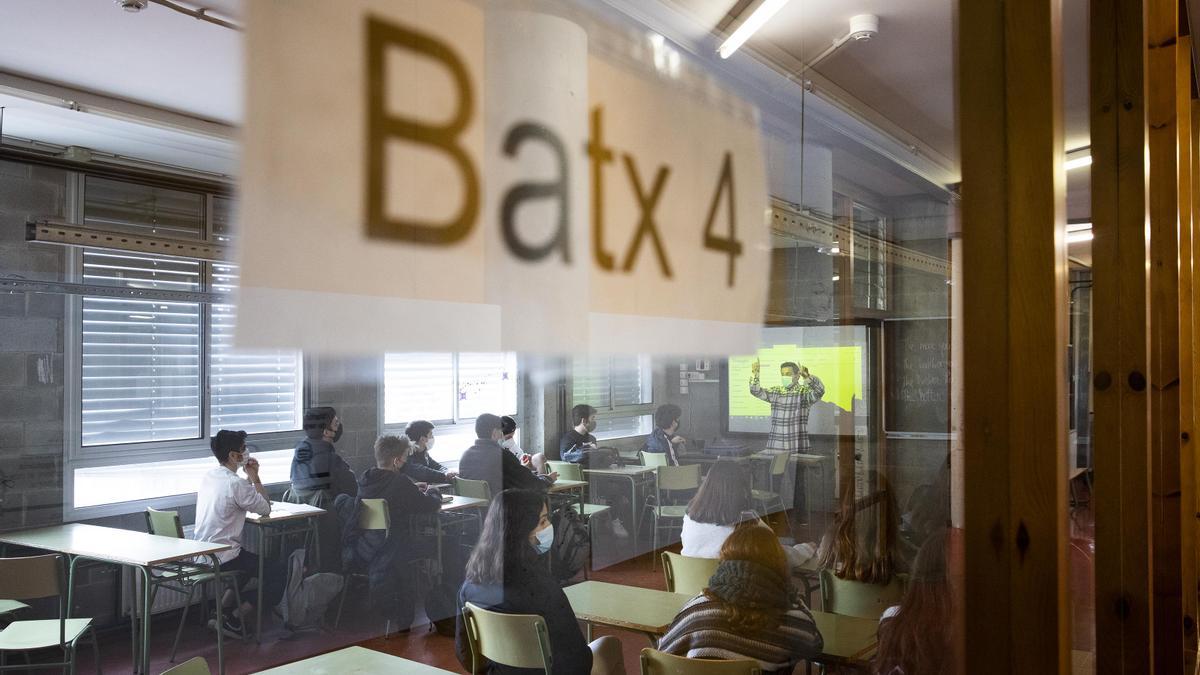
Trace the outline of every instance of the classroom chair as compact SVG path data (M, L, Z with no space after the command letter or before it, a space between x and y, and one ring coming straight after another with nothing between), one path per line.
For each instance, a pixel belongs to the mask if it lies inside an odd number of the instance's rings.
M206 616L207 600L206 589L210 583L215 583L216 575L206 566L184 563L174 563L166 566L153 568L150 578L150 603L152 607L159 588L187 595L168 661L173 663L184 626L197 589L201 591L201 616ZM145 514L148 534L181 539L185 538L178 511L162 511L147 507ZM237 572L222 572L222 581L231 585L234 590L237 608L241 606L240 586L241 574ZM214 588L214 600L219 610L222 594L221 589ZM243 621L242 638L246 638L245 625Z
M644 450L641 454L642 464L647 467L656 467L669 466L668 454L664 453L646 452Z
M62 586L65 578L64 557L58 553L30 557L0 558L0 596L19 601L58 597L59 617L55 619L14 621L0 631L0 671L63 668L74 674L78 641L87 633L93 647L96 671L100 673L100 661L97 638L90 618L67 618L68 610ZM8 652L26 653L53 647L61 648L63 655L62 662L13 665L5 665Z
M687 506L668 503L673 492L689 491L698 489L700 485L700 464L679 466L661 466L656 469L656 494L655 503L646 505L653 518L652 551L659 548L658 540L660 529L681 529ZM652 569L656 566L657 557L652 556ZM666 526L662 525L662 521L670 521Z
M486 481L465 479L461 477L455 477L455 487L456 491L459 496L486 500L490 502L492 496L490 490L490 486Z
M391 530L390 511L386 500L364 498L359 500L357 519L358 529L366 531L385 531L385 537L389 535ZM345 600L350 591L353 581L357 579L363 582L369 583L369 576L365 569L346 571L346 582L343 587L334 624L335 632L339 627ZM385 622L385 639L390 633L390 619Z
M26 604L15 600L7 599L0 599L0 618L11 618L17 611L29 607Z
M463 618L467 631L467 640L472 660L472 674L484 673L484 665L487 661L514 668L540 669L547 674L551 673L553 662L547 627L543 618L537 615L507 614L486 610L468 602L463 607Z
M664 550L661 557L664 565L664 574L668 591L681 594L696 595L703 591L707 586L719 563L719 559L713 559L690 557Z
M762 675L757 661L745 659L730 660L694 659L672 655L649 648L644 648L640 653L641 675Z
M782 511L788 523L788 532L792 531L790 517L781 496L783 487L782 483L790 457L788 452L779 452L772 460L768 477L770 489L766 490L752 490L752 499L757 504L762 504L764 518L774 512L770 507L777 505L778 511Z
M193 658L169 669L160 675L211 675L211 671L207 662L203 657L193 657Z
M580 481L584 480L583 476L582 467L578 464L560 461L546 461L547 473L553 473L557 472L559 479Z
M886 609L899 604L903 594L903 583L899 577L894 577L887 585L841 579L827 569L820 572L821 585L822 611L869 619L878 620Z

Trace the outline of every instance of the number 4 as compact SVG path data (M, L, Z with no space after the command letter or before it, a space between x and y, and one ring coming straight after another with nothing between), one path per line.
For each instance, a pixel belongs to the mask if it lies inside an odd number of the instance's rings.
M734 197L734 180L731 153L726 151L716 193L713 198L707 218L704 240L704 247L710 249L727 253L729 257L727 283L730 288L734 286L735 263L737 257L741 255L743 248L742 244L736 237L736 215ZM727 215L729 227L729 238L723 238L713 232L715 222L722 195L728 192L727 203Z

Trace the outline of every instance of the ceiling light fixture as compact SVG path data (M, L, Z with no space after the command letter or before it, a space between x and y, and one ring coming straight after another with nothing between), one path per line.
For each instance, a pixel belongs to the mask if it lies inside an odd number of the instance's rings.
M115 0L115 4L122 8L126 12L134 13L139 12L147 8L148 4L148 0Z
M783 6L787 4L788 0L762 0L742 22L734 32L728 36L717 50L721 58L727 59L740 48L743 44L775 15Z
M1072 233L1092 230L1093 226L1091 222L1079 222L1075 223L1068 223L1067 228L1067 233Z
M1064 163L1064 169L1068 171L1079 168L1090 166L1093 162L1092 156L1089 154L1088 154L1077 157L1067 159Z

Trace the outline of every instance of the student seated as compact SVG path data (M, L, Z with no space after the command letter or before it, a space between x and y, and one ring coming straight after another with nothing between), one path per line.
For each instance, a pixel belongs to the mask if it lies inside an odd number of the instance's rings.
M296 444L291 467L291 487L295 500L316 505L329 504L340 494L348 494L353 498L357 489L357 482L348 464L338 455L334 444L341 438L343 427L335 409L331 407L314 407L305 411L303 424L306 437Z
M930 534L919 550L901 604L885 611L878 630L878 647L871 672L880 675L915 675L919 673L939 673L951 671L954 660L954 602L947 574L947 530L941 529Z
M403 632L412 624L420 583L408 565L412 560L436 557L436 541L430 537L419 537L416 528L419 517L437 513L441 508L440 494L433 488L420 489L402 470L410 458L411 444L407 437L386 435L378 438L374 446L376 466L365 471L359 479L358 499L384 499L387 503L390 519L390 531L361 531L357 529L357 508L352 513L355 521L344 524L347 532L343 557L357 568L366 568L370 587L370 603L372 610L395 623ZM460 565L447 565L447 569L460 569Z
M266 516L272 512L269 496L260 479L258 462L249 456L245 443L246 431L221 430L210 440L210 448L219 465L205 474L197 493L196 516L193 536L195 540L230 545L229 550L216 554L223 572L241 572L246 582L258 576L258 555L242 549L242 537L247 511ZM264 602L269 607L276 605L282 597L286 584L284 569L280 564L268 564L264 569L264 578L256 582L262 585ZM252 615L255 606L245 601L237 608L224 607L233 602L232 592L222 599L222 629L240 635L243 617ZM242 588L242 598L254 597ZM240 468L246 478L237 476Z
M679 406L672 404L664 404L655 410L655 429L647 439L643 448L643 452L663 454L667 455L669 466L679 466L678 453L686 445L686 440L678 434L682 412Z
M487 513L480 538L467 563L465 581L460 591L458 604L460 609L467 601L487 610L507 613L540 615L545 620L553 659L552 673L557 675L600 674L621 674L625 672L620 641L607 636L587 644L566 595L550 572L545 557L554 540L554 531L548 515L548 503L545 494L526 490L505 490L495 496ZM463 618L459 613L456 634L456 648L459 660L468 670L472 664ZM540 673L540 670L517 669L491 664L487 673Z
M752 510L751 487L749 477L742 465L723 461L714 464L705 477L699 489L688 505L681 530L682 556L714 559L719 557L721 548L738 523L746 518L742 515Z
M818 554L820 567L831 571L840 578L882 585L890 584L895 574L908 571L911 560L905 556L898 537L899 517L893 493L886 478L875 470L868 472L867 484L875 489L865 497L842 506L821 542Z
M501 416L503 439L500 445L515 456L521 464L527 466L540 473L544 466L544 457L541 452L536 455L525 452L515 440L517 425L515 419L510 416Z
M403 472L416 482L435 484L452 482L457 472L448 469L432 458L429 453L434 444L434 425L426 420L418 420L408 424L405 430L405 434L412 444L412 454L404 465Z
M500 445L503 435L500 417L486 412L478 417L475 424L477 439L474 445L463 454L459 464L460 477L471 480L483 480L488 483L493 497L506 489L525 489L544 492L557 478L557 473L539 475L532 472Z
M703 592L685 604L658 645L659 650L679 656L706 659L755 659L764 673L791 673L798 662L819 655L823 647L823 640L811 614L798 594L790 587L787 559L773 531L761 523L749 522L737 526L721 548L719 566Z
M616 459L610 451L597 449L597 439L591 433L597 427L597 409L584 403L572 407L572 422L574 426L561 436L558 453L560 461L582 464L594 468L608 468Z

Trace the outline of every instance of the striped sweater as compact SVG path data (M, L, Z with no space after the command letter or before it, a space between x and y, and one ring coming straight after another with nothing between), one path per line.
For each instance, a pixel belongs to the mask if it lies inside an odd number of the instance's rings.
M823 648L823 640L809 610L803 607L794 608L786 613L782 624L754 635L745 635L730 624L728 611L719 603L701 594L690 600L679 612L668 631L659 641L658 649L670 654L692 658L721 659L755 659L764 673L791 673L798 661L818 656Z

